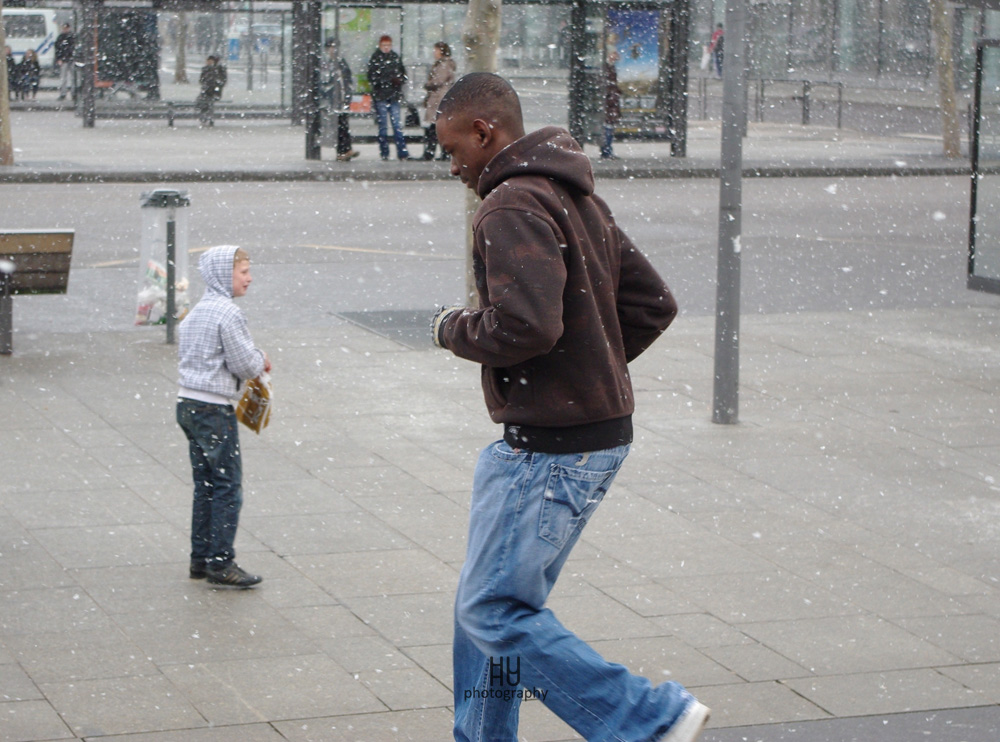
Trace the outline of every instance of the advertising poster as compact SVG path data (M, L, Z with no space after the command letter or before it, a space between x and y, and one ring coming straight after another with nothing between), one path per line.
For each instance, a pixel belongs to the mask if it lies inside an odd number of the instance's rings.
M630 98L652 94L657 83L659 71L659 34L660 12L656 10L613 10L608 10L607 47L608 58L614 50L617 54L617 69L619 86Z

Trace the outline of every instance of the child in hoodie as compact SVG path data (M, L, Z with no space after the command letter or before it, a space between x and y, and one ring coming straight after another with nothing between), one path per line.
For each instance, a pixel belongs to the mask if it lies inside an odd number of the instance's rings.
M240 392L242 381L254 378L272 367L267 354L254 345L244 316L233 300L246 294L251 282L249 255L235 246L216 246L205 252L198 263L206 287L203 297L179 325L179 383L177 420L188 439L194 486L190 565L190 578L195 579L207 578L208 583L245 588L258 584L263 578L246 572L235 563L234 541L242 502L242 471L237 420L232 402Z

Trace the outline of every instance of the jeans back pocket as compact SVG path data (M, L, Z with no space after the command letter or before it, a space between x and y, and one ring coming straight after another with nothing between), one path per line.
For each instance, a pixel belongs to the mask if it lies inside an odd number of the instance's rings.
M582 530L608 490L618 470L590 471L552 463L544 492L539 525L539 536L557 548L563 548L569 539Z

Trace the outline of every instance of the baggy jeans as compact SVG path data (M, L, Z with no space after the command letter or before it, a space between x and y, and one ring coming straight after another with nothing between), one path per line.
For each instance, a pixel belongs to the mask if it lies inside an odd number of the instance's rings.
M650 681L606 660L563 625L544 604L573 546L607 491L629 451L628 446L581 454L550 454L514 449L499 440L482 451L474 475L466 562L461 572L455 607L454 665L455 739L461 742L517 742L519 704L528 691L590 742L638 742L658 740L683 713L694 698L675 681L653 686Z
M234 544L242 502L242 466L236 415L233 407L180 398L177 405L177 420L188 440L194 486L191 539L191 560L213 561L213 568L223 568L235 559Z

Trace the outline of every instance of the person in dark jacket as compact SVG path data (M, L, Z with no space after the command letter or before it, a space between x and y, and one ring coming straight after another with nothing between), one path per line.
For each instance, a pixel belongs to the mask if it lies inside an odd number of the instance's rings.
M227 71L224 65L219 64L220 58L215 55L209 55L206 59L206 63L203 67L199 76L200 92L198 99L199 113L199 120L202 125L214 126L214 104L221 98L223 89L227 81Z
M349 126L349 108L353 92L353 81L351 69L339 50L336 38L329 38L324 45L326 53L321 62L321 90L323 105L324 129L336 129L336 149L338 161L347 161L359 156L359 152L353 149Z
M407 79L406 70L399 55L392 48L392 38L388 35L381 35L378 47L370 58L367 71L378 122L378 141L381 159L388 160L390 153L388 138L388 124L391 120L397 155L400 160L408 160L409 156L400 119L400 105L403 100L403 88Z
M24 54L23 59L17 67L18 75L18 97L22 99L36 98L41 76L41 67L36 52L32 49L27 49Z
M54 47L56 64L59 69L60 80L59 89L59 100L64 100L73 83L73 60L75 44L75 36L69 23L64 23L61 32L56 39Z
M678 307L661 277L621 230L604 201L595 195L591 163L567 130L551 126L525 135L518 96L508 82L491 73L472 73L457 81L440 103L436 121L439 143L451 158L451 172L484 200L473 217L473 261L479 306L442 308L431 321L433 342L458 356L480 364L485 402L492 420L503 426L503 438L483 449L474 474L466 559L460 577L455 606L454 665L455 740L517 740L518 705L526 695L536 697L586 739L694 741L700 734L710 711L673 680L658 685L602 658L544 606L561 568L621 466L631 445L634 398L627 364L648 348L672 322Z
M5 51L6 71L8 91L8 97L14 99L18 99L18 65L13 55L11 46L5 46Z

